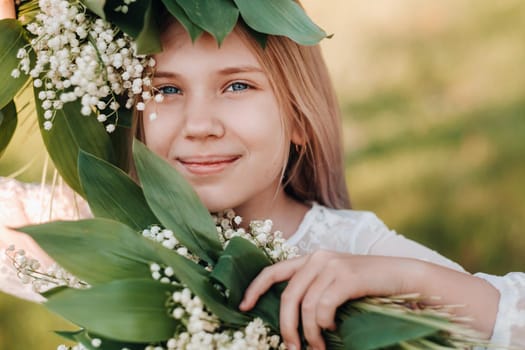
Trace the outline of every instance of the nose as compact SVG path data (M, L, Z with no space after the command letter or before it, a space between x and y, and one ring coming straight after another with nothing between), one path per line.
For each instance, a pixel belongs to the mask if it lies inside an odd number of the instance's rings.
M215 107L214 98L200 95L195 95L186 97L184 112L184 137L191 139L196 139L219 138L223 136L224 132L224 127L218 115L218 109Z

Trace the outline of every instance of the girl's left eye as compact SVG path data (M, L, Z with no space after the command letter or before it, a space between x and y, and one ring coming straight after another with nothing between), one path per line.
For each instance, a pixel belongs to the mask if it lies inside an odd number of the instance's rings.
M237 92L249 89L251 87L248 84L240 82L234 82L227 87L226 91L231 92Z
M181 90L175 86L167 85L166 85L158 88L159 92L164 95L180 94L181 92Z

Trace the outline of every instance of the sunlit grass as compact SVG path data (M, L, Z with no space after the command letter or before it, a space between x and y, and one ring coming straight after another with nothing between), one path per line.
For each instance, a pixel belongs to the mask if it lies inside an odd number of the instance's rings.
M20 350L24 349L45 350L45 349L54 350L61 344L71 344L53 333L54 330L74 330L76 328L55 315L46 310L44 306L15 298L4 294L0 294L0 336L0 349L5 350Z

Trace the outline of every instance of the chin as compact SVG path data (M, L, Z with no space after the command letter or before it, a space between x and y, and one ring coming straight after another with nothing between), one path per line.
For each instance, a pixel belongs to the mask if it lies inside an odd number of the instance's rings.
M235 209L242 205L246 200L246 196L238 192L238 188L234 186L217 186L217 183L212 185L207 185L193 186L197 194L202 202L209 212L213 213L223 211L229 209Z
M228 200L216 200L220 198L228 199L228 195L224 194L204 195L198 192L197 192L200 198L204 205L208 210L209 212L213 213L223 211L229 209L233 209L236 205L232 201Z

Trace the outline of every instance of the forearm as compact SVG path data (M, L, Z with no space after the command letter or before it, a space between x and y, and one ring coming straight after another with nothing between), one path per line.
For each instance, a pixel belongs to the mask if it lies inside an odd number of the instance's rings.
M480 331L488 338L491 336L495 323L500 295L496 288L484 280L469 274L453 270L434 264L423 262L419 262L414 270L413 266L409 271L416 271L414 276L409 278L407 287L407 291L415 291L429 297L437 297L440 299L434 300L428 300L428 304L451 305L463 305L454 309L457 316L463 316L473 319L469 324L474 328Z
M14 0L0 0L0 19L11 18L16 18Z

